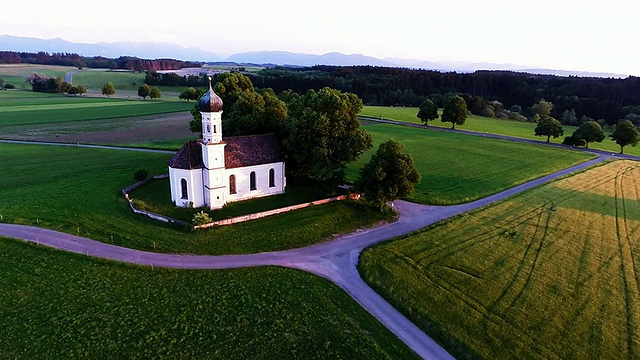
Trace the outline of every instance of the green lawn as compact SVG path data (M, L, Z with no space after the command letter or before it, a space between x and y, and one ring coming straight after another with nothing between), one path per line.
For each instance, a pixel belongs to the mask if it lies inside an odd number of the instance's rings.
M138 101L88 97L76 97L59 94L52 94L36 93L28 91L0 91L0 126L29 125L88 120L95 120L149 115L190 110L194 105L184 102L172 102Z
M122 246L160 252L215 254L246 253L281 250L311 245L331 238L336 234L350 231L389 219L387 215L380 214L370 207L354 202L341 202L312 207L297 211L235 225L189 232L132 213L119 190L134 182L133 174L137 169L145 168L152 174L166 173L169 155L107 150L26 145L0 144L0 163L5 171L0 171L0 212L5 222L36 225L71 233Z
M4 79L10 76L22 78L24 80L29 75L33 73L45 74L47 76L64 77L67 72L77 70L77 68L70 66L44 65L34 64L0 64L0 76Z
M0 349L3 358L112 359L212 359L278 359L339 359L408 359L417 357L407 347L340 289L321 278L296 270L272 267L214 271L154 269L115 263L43 248L13 240L0 238L0 316L3 334Z
M504 359L549 358L598 359L632 359L640 356L640 305L639 272L640 196L637 190L640 183L640 163L617 161L541 187L482 210L440 223L415 233L365 250L361 256L360 270L366 281L417 325L432 336L457 358Z
M137 95L138 88L144 84L145 72L136 73L129 71L115 71L104 69L86 69L74 74L72 78L72 82L75 86L79 84L94 91L101 92L102 87L108 80L113 83L116 90L116 96L121 91L135 91ZM163 95L163 98L179 100L176 95L183 91L188 87L172 86L163 86L149 85L152 87L158 87Z
M455 128L484 133L496 134L535 140L546 141L546 137L538 137L534 135L535 123L521 122L517 121L483 117L475 115L469 115L464 125L460 125ZM417 118L418 108L406 107L395 107L365 106L361 112L361 115L390 119L418 124L422 124L420 120ZM618 145L608 137L603 142L589 144L590 148L603 150L617 153L621 150ZM451 123L443 123L438 119L433 121L429 122L429 126L451 128ZM625 153L636 155L640 155L640 147L625 147ZM565 136L569 136L575 131L576 127L568 126L563 126ZM564 136L556 139L551 138L551 142L556 143L562 143Z
M348 179L355 180L359 168L368 161L381 142L394 139L403 144L405 151L413 156L414 164L422 175L422 179L408 200L432 204L452 204L472 201L506 189L544 175L590 159L591 155L578 152L486 138L385 124L372 124L364 127L374 138L374 147L368 151L355 163L348 166Z

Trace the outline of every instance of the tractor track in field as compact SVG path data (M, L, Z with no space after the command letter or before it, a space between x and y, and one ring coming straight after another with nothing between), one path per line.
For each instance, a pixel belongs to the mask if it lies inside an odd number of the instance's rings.
M0 236L19 239L58 249L111 260L148 266L184 269L224 269L260 266L279 266L297 269L309 272L329 280L342 289L421 357L432 359L451 359L451 355L380 296L361 278L357 268L360 252L371 245L415 231L445 219L487 206L522 192L575 172L580 171L608 160L610 156L599 157L469 203L449 206L432 206L415 204L404 201L396 201L396 208L399 213L398 221L366 230L344 235L333 241L307 247L277 252L237 255L210 256L202 255L156 253L120 247L97 241L51 230L28 226L0 223ZM498 318L489 320L497 324L502 320L497 314L492 314ZM136 150L129 148L124 148L120 150Z

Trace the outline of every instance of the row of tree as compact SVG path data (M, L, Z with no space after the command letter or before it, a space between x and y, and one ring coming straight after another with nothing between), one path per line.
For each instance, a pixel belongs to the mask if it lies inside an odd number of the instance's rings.
M203 63L177 60L173 59L141 59L136 57L124 56L116 58L108 58L99 56L91 57L84 56L74 53L54 53L42 52L32 53L28 52L0 51L0 64L35 64L50 65L73 66L79 68L93 68L124 69L136 71L157 70L174 70L186 67L200 67Z
M328 88L306 91L302 96L289 91L285 102L277 97L272 89L256 89L248 77L235 72L219 74L214 90L223 100L223 130L226 135L242 135L274 133L284 153L287 163L287 176L296 181L311 182L327 190L331 190L344 183L347 164L354 161L368 149L372 147L372 138L362 127L357 116L364 104L356 95ZM362 169L356 185L369 201L374 202L381 210L387 201L409 195L420 177L412 162L411 156L402 153L400 144L392 141L381 145L371 161ZM189 125L192 132L201 132L201 116L197 103L192 111L193 119Z
M80 85L75 86L65 81L60 77L49 77L45 75L33 73L27 77L27 81L31 84L33 91L51 93L64 93L72 95L81 95L87 92L87 90L84 86Z

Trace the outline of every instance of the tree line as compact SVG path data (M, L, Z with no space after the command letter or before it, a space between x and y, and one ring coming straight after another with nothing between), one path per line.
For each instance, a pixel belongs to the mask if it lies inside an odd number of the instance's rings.
M160 70L175 70L186 67L198 67L202 66L202 62L194 62L171 59L142 59L135 57L127 56L123 56L116 58L109 58L100 56L88 57L73 53L54 53L42 52L32 53L28 52L0 51L0 64L33 64L50 65L71 66L79 68L94 68L123 69L135 71Z
M256 87L274 89L277 93L289 89L297 93L328 87L357 94L366 105L395 106L418 106L428 97L439 107L443 107L445 98L450 94L458 94L464 98L470 111L479 115L498 117L506 115L491 108L494 100L505 109L518 108L523 109L544 99L555 104L550 115L560 120L565 112L571 112L578 120L584 116L594 119L602 119L610 125L631 114L640 116L640 77L630 77L623 79L577 77L573 76L565 77L549 75L538 75L506 71L478 71L471 73L440 72L436 71L367 66L316 66L305 68L277 67L249 75Z

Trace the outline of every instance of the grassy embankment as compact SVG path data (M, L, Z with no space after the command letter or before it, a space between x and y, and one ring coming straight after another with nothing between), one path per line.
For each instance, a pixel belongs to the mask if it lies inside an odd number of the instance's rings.
M25 244L18 241L0 238L0 312L3 340L0 344L0 354L5 358L143 358L147 359L204 358L234 359L271 358L306 359L314 358L403 359L417 358L414 354L382 325L337 287L318 277L296 270L268 267L214 271L155 269L114 263Z
M521 122L516 121L482 117L474 115L469 115L464 125L455 127L458 129L473 131L483 133L495 134L533 140L546 141L546 137L538 137L534 135L535 123ZM417 118L418 108L406 107L395 107L365 106L361 112L361 115L390 119L417 124L422 124L420 120ZM608 151L614 153L618 153L620 149L618 145L607 136L611 133L606 132L607 138L600 143L593 143L589 144L590 148ZM451 123L443 123L438 119L430 122L428 126L450 128ZM640 147L636 147L626 146L624 152L633 155L640 155ZM563 126L565 136L569 136L575 131L576 127L570 126ZM564 136L556 139L551 138L551 142L556 143L562 143Z
M414 234L365 250L361 258L360 270L367 282L419 326L459 358L511 359L518 358L637 358L640 354L640 317L639 260L640 246L636 240L640 234L640 163L628 161L618 161L557 181L482 210L440 223Z
M355 180L359 168L368 161L381 142L394 139L402 143L405 151L413 156L414 164L423 177L408 200L424 203L446 205L472 201L506 189L544 175L587 160L593 156L584 153L487 138L383 124L365 125L366 130L373 135L374 147L348 168L348 179Z

